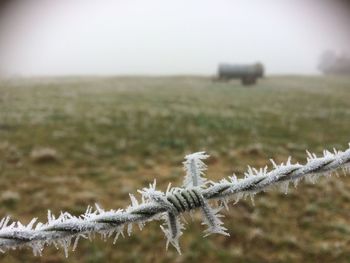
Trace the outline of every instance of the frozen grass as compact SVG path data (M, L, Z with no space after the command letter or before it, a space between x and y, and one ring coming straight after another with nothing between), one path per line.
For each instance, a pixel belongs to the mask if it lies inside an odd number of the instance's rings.
M107 208L124 207L128 202L128 193L158 177L159 187L165 187L168 182L179 183L182 178L182 171L179 167L183 156L191 152L202 150L210 152L208 177L217 181L224 175L234 172L241 174L248 164L258 167L264 165L269 157L283 162L290 154L298 161L303 161L306 148L320 153L322 149L343 148L349 139L350 99L350 79L311 77L280 77L262 80L258 86L249 89L243 88L236 82L224 84L212 83L208 78L136 78L33 80L2 82L0 88L0 216L10 215L28 223L33 215L42 215L38 220L45 220L42 211L50 207L56 215L61 210L79 214L83 213L87 205L97 202ZM261 194L254 208L249 202L242 202L226 213L226 226L232 234L230 238L213 237L204 240L200 238L202 227L190 223L181 243L186 249L179 261L193 260L206 262L217 261L273 262L288 261L331 261L346 262L350 255L347 227L350 209L349 180L347 176L341 180L323 181L315 185L302 185L287 198L277 193ZM100 242L83 242L76 253L69 258L69 262L87 261L96 262L118 260L163 262L175 259L172 251L163 254L164 242L158 225L151 223L149 227L127 239L118 241L117 247ZM60 158L55 162L35 163L30 158L31 151L38 148L50 148L55 150ZM12 253L0 256L3 262L37 261L28 250L20 254ZM65 261L64 256L53 249L47 249L41 261ZM156 257L154 251L161 251Z

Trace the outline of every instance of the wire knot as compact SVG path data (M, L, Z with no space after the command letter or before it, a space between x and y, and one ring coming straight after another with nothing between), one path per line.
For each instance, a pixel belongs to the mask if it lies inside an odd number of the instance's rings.
M198 208L202 206L202 201L203 197L201 193L195 188L191 188L187 189L176 190L172 193L166 195L166 200L175 208L177 213L181 213L187 211L189 211L193 209Z

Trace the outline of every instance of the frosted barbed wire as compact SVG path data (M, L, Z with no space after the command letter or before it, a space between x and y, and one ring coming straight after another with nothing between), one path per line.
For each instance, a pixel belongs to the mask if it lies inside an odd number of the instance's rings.
M138 223L141 230L145 223L152 220L165 220L165 226L160 226L167 239L167 247L170 242L180 253L179 239L185 226L181 222L180 215L198 208L202 211L203 221L208 227L204 234L208 235L215 233L228 235L218 212L233 198L237 203L240 198L248 196L252 197L257 193L268 189L273 186L280 186L287 194L289 183L293 182L295 186L303 177L314 183L319 176L330 175L338 169L342 169L346 172L350 170L350 143L349 148L345 151L323 152L323 156L319 157L308 152L306 164L292 163L290 158L284 163L277 165L272 159L273 169L269 172L266 167L259 169L249 167L243 178L238 178L234 175L218 182L207 181L203 176L207 166L201 161L208 157L205 153L201 152L188 155L184 164L187 175L186 175L183 188L169 186L165 193L157 190L155 181L150 186L139 191L142 197L140 202L130 193L131 204L125 209L105 211L97 205L95 211L89 206L84 215L74 216L66 212L60 214L57 218L48 210L48 223L36 223L37 219L32 219L29 224L23 225L19 221L10 223L10 217L5 217L0 222L0 251L25 247L32 247L34 255L41 255L43 248L47 245L54 245L63 248L67 257L69 248L73 242L73 252L80 238L91 238L95 233L99 233L105 239L115 234L114 243L126 227L128 236L132 231L133 223ZM222 204L215 208L210 207L208 200L217 199Z

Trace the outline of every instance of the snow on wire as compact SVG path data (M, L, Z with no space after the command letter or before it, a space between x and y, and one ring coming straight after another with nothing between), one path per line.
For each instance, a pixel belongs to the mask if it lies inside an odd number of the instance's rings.
M240 199L249 196L253 197L258 192L265 191L273 186L279 186L287 194L289 182L295 185L303 178L315 183L317 177L330 175L340 169L347 173L350 169L350 144L346 151L324 151L323 156L319 157L308 152L306 164L292 163L290 158L284 163L277 165L272 159L273 169L269 172L266 167L258 170L249 166L244 178L238 178L234 175L218 182L209 181L203 177L206 166L203 161L210 156L202 152L194 153L185 157L184 167L186 174L183 187L171 187L170 183L165 193L157 190L155 181L148 187L138 191L141 195L141 201L137 200L134 195L130 194L131 204L125 209L105 211L97 205L95 210L89 206L84 215L74 216L67 212L62 212L57 218L48 210L48 223L37 223L35 217L29 224L24 225L19 222L11 222L9 217L3 218L0 222L0 250L4 252L11 249L26 247L31 247L35 255L41 255L43 248L47 245L53 245L63 248L67 257L71 244L74 252L80 238L91 238L97 232L105 239L115 234L114 243L126 227L127 234L131 235L133 224L137 223L141 230L146 222L154 220L163 220L165 224L161 228L167 239L166 247L171 244L180 252L179 239L184 229L180 216L186 212L191 212L196 209L200 209L203 217L203 223L208 227L205 231L205 236L215 233L228 235L218 212L232 200L237 203ZM212 199L219 200L218 205L214 208L207 202Z

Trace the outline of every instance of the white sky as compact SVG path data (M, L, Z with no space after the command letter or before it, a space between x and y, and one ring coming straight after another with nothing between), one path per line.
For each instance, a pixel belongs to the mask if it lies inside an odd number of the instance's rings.
M326 49L334 49L338 51L348 51L350 47L350 30L345 27L350 24L347 8L334 1L310 0L150 0L109 0L61 0L57 1L43 0L17 1L2 12L0 19L0 72L11 74L32 75L82 75L86 74L101 75L126 74L215 74L218 62L249 63L260 61L264 63L269 74L286 74L290 73L315 74L319 54Z

